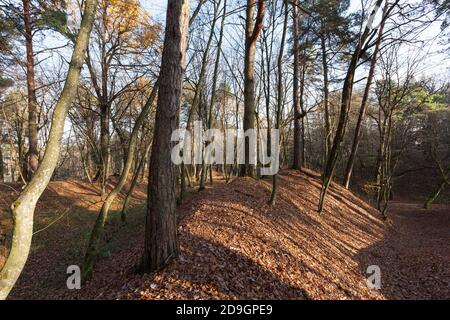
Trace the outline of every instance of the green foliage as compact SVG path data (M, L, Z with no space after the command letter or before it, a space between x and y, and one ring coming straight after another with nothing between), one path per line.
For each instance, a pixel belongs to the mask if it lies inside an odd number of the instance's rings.
M63 34L67 33L67 16L66 12L59 10L49 10L41 12L39 19L37 19L35 23L37 27L43 28L47 28L58 32Z
M67 17L65 1L57 0L58 1L40 0L31 0L30 6L32 14L31 18L33 25L35 31L40 30L53 30L65 34L67 31ZM16 32L18 34L24 31L23 12L23 7L17 1L4 1L7 3L2 8L0 12L0 50L2 50L4 44L2 40L10 38L12 32ZM8 30L8 34L3 34Z
M305 5L312 14L308 22L299 29L307 32L311 32L316 38L324 37L328 39L330 42L349 43L351 38L350 31L351 21L346 14L350 4L350 0L320 0L318 1L307 1Z
M2 11L0 11L0 90L8 87L12 86L13 82L12 80L8 78L3 75L2 71L6 66L9 62L10 54L11 47L13 42L17 35L15 30L14 25L10 19L7 19L6 14Z
M6 77L4 77L0 75L0 89L11 87L13 84L14 83L13 80Z

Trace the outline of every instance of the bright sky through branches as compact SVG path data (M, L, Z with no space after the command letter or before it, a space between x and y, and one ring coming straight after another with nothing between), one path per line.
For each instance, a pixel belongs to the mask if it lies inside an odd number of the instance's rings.
M443 39L437 39L430 42L430 46L422 48L423 54L426 58L421 65L422 74L427 75L439 75L443 76L450 74L450 59L448 54L443 53L444 47L438 43ZM163 22L165 19L167 4L167 0L141 0L142 5L156 21ZM421 39L434 39L440 32L440 22L435 22L421 34ZM361 1L357 0L351 0L350 11L355 11L361 9ZM195 1L191 1L191 7L195 6L197 2ZM375 21L375 26L379 23L379 19Z

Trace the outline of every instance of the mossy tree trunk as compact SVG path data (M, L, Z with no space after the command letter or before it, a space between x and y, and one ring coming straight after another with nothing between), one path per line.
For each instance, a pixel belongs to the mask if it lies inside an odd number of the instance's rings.
M128 148L127 157L125 164L117 184L107 196L102 206L92 231L88 247L86 252L82 269L82 275L83 281L90 279L92 275L95 262L98 252L104 229L105 223L107 219L110 208L114 201L122 190L127 180L132 167L138 143L139 133L140 129L148 117L147 117L156 98L159 87L159 79L153 86L152 92L134 125L130 139Z
M33 231L33 218L36 204L51 179L59 158L61 143L64 130L64 126L68 111L75 97L80 77L81 70L85 60L86 52L97 6L97 0L86 0L85 5L84 12L69 68L65 84L54 110L52 119L52 123L46 150L42 161L29 184L22 192L19 197L13 204L11 208L14 221L13 237L11 249L6 263L0 273L0 299L6 299L21 273L29 255Z

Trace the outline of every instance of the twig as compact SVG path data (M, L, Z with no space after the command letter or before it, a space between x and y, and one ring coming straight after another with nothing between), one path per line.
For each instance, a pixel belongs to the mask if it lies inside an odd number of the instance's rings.
M59 217L55 220L45 227L33 233L33 236L43 231L44 231L63 218L70 210L70 208L68 209L66 209L64 213Z

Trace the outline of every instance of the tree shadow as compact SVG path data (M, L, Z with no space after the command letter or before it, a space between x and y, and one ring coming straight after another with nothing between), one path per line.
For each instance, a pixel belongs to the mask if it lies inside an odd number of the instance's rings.
M450 299L450 210L449 206L426 210L421 207L421 203L394 203L389 214L388 226L385 230L383 238L372 245L358 252L355 258L358 262L362 272L366 272L369 266L376 265L380 267L381 273L381 293L388 299Z

